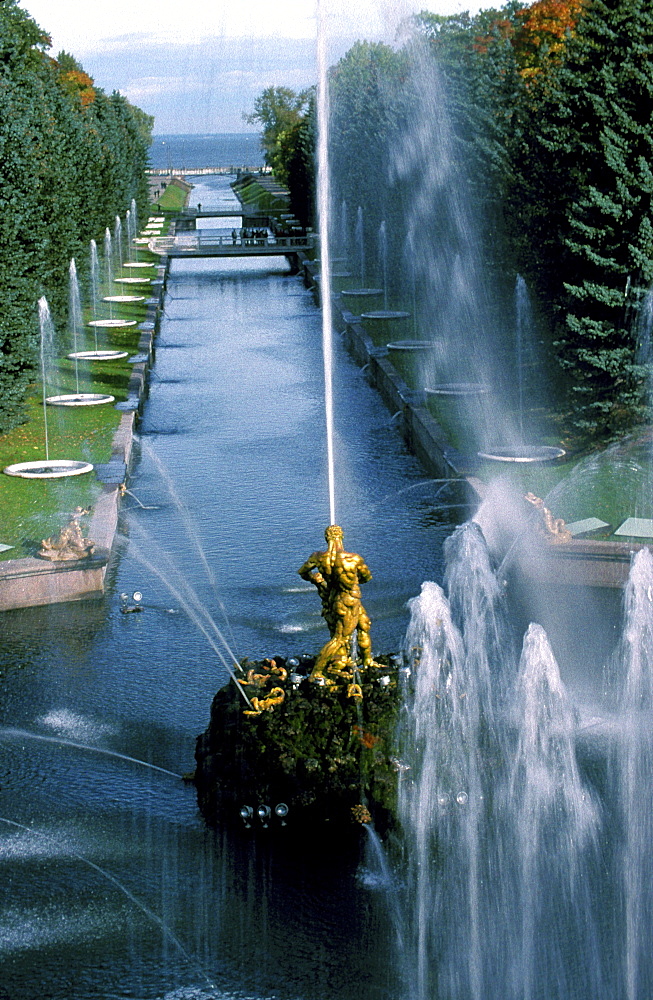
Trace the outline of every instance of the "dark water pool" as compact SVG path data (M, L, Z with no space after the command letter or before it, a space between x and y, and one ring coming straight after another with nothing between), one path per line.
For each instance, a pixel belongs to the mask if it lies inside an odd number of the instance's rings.
M174 776L192 770L195 736L206 727L211 697L227 677L223 664L187 610L196 603L207 609L236 657L314 652L326 639L318 598L295 572L310 552L321 547L328 519L319 314L302 283L282 260L173 262L157 355L121 528L124 536L105 597L96 602L6 613L2 618L0 745L0 998L71 1000L106 998L274 997L280 1000L394 1000L402 995L393 960L394 941L382 896L365 858L288 839L280 848L207 830L198 813L193 788ZM425 578L441 579L441 544L463 512L448 487L427 480L393 429L389 414L346 354L336 345L337 516L349 547L364 554L375 578L365 587L364 602L372 617L374 651L391 652L399 647L407 621L405 604ZM206 205L230 198L226 178L209 178L192 195ZM122 615L120 594L142 593L143 613ZM171 772L151 769L123 758L135 758Z

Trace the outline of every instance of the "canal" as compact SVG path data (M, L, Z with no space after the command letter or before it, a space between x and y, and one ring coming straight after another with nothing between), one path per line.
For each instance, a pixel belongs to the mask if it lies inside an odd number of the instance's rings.
M121 522L121 536L106 594L101 601L8 612L3 618L0 715L0 998L70 1000L226 997L289 1000L398 1000L402 994L394 959L394 939L378 875L363 853L314 852L310 842L297 843L289 823L287 843L278 845L207 829L197 809L193 787L179 777L192 770L195 738L206 726L212 696L228 677L221 659L314 653L327 638L316 593L296 572L310 552L322 547L328 511L320 318L311 296L283 258L238 261L173 261L151 382ZM361 370L335 344L336 510L347 547L364 555L374 575L363 591L376 653L399 650L407 622L406 602L427 578L440 582L442 542L465 513L448 486L427 480ZM235 203L226 177L198 178L191 200L216 208ZM219 220L228 232L238 221Z

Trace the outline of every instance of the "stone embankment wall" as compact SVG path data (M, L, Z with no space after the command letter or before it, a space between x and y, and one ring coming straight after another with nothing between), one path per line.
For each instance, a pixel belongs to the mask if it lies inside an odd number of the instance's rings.
M139 327L141 333L136 358L128 385L127 400L116 405L123 413L112 443L112 453L109 463L95 466L95 474L102 485L101 492L90 518L87 534L95 543L95 553L84 560L65 562L50 562L36 557L3 561L0 565L0 611L86 599L101 596L117 529L122 485L127 477L131 461L136 420L147 394L149 368L154 358L154 340L159 326L168 271L168 260L163 258L156 277L150 284L151 297L148 303L146 318Z

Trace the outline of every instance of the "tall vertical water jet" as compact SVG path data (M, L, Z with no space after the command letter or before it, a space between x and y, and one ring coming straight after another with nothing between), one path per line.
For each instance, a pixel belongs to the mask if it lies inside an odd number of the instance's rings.
M398 729L399 792L398 807L406 869L405 948L409 993L416 1000L483 1000L500 996L512 1000L588 998L607 1000L593 878L598 870L597 847L601 816L595 795L584 784L576 758L577 719L543 628L533 623L526 633L518 671L515 666L511 629L481 530L472 523L459 527L445 545L447 596L435 583L423 583L421 594L409 602L411 617L404 650L406 682Z
M518 740L513 751L503 809L506 868L503 883L509 888L512 875L516 887L505 896L507 905L512 898L513 916L507 927L510 996L525 1000L541 996L543 991L552 1000L578 995L578 987L583 983L591 997L603 997L601 961L588 883L598 836L600 813L594 798L581 779L575 752L576 716L543 627L531 623L524 639L512 711Z
M127 209L125 217L126 238L127 244L127 257L130 262L133 258L133 240L136 234L133 230L131 209Z
M485 1000L488 956L484 936L487 932L487 887L492 861L492 826L487 812L491 800L484 791L489 764L480 754L489 748L482 729L483 710L479 687L467 664L464 639L452 619L450 606L441 588L433 582L423 583L420 595L409 602L411 618L406 637L404 657L408 672L398 731L399 756L405 770L400 773L398 807L400 823L405 834L407 915L406 920L406 974L412 978L410 993L418 1000L441 996L458 1000Z
M636 1000L651 995L653 988L653 956L651 952L649 931L653 923L653 877L651 871L651 846L653 842L653 795L651 791L651 776L653 772L653 729L651 725L653 714L653 556L648 548L643 548L634 557L624 596L624 626L621 661L624 677L621 705L622 737L618 744L616 769L622 836L620 870L625 920L623 986L627 1000Z
M97 320L97 308L100 296L100 265L96 241L93 238L90 242L90 280L93 318Z
M636 331L637 353L637 361L641 364L646 364L650 363L653 356L652 347L653 323L653 285L647 292L642 302L637 318Z
M113 252L111 232L108 227L105 229L104 242L104 276L106 291L106 295L111 295L113 278ZM113 318L113 305L110 301L110 318Z
M416 270L414 265L415 257L415 249L413 232L409 232L404 243L403 256L403 269L409 283L409 291L411 307L413 335L414 339L418 339L419 327L417 315L418 311ZM428 383L428 373L425 373L426 383Z
M130 209L132 228L135 237L138 230L138 214L137 207L135 199L132 198L130 204Z
M114 244L117 252L118 260L118 267L122 269L123 261L122 232L122 222L120 216L116 214L115 218L114 231Z
M388 311L388 240L386 223L384 219L380 224L378 238L379 269L380 269L383 292L384 309Z
M492 563L484 535L478 523L471 521L460 526L445 540L444 549L446 567L444 580L451 608L452 617L463 637L467 668L474 678L474 691L476 703L470 707L475 716L475 725L479 725L482 716L484 727L493 728L504 706L508 688L514 677L514 656L507 619L503 592Z
M530 347L533 334L533 311L526 283L522 275L517 275L515 286L515 360L517 391L517 409L518 413L517 422L521 443L524 443L524 406L526 389L525 372L527 361L527 352Z
M413 263L420 295L420 309L429 322L429 333L438 340L438 382L476 384L497 388L507 379L498 335L505 324L499 318L499 306L502 301L501 276L490 270L490 249L485 232L485 214L488 204L483 194L484 178L478 175L470 176L466 131L469 127L457 101L450 101L447 80L429 49L418 42L411 46L406 92L411 98L411 121L399 135L393 149L391 166L406 207L405 229L413 238ZM487 414L487 399L476 416L476 438L481 442L491 434L501 439L507 431L505 409ZM460 343L466 344L466 351L460 352Z
M362 207L358 205L355 232L355 243L358 251L360 280L361 288L366 288L366 270L365 249L364 234L363 211Z
M349 228L348 209L346 200L343 198L341 202L340 221L340 238L342 250L343 253L347 251L349 244Z
M76 356L78 351L78 336L81 330L82 322L82 313L79 286L75 261L73 257L70 262L69 269L69 324L73 337L73 349ZM76 394L79 394L79 382L78 359L75 355L74 361L75 371Z
M52 359L52 355L54 339L54 328L48 302L43 295L38 301L38 310L40 334L40 354L42 385L42 398L44 421L44 438L45 460L49 462L48 414L47 403L47 377L48 369Z
M325 406L330 524L336 524L335 503L335 473L333 399L333 336L329 231L331 196L328 148L329 136L329 104L327 36L325 0L317 0L317 69L318 73L317 106L318 132L317 151L318 169L317 173L320 256L323 355L324 363Z

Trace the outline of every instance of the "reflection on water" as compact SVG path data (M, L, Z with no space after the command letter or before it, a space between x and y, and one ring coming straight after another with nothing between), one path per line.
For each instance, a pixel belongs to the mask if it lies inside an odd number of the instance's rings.
M195 736L206 727L211 697L228 676L224 665L185 612L164 580L190 589L237 657L312 652L325 641L325 629L314 592L302 586L296 571L310 552L321 546L328 518L319 314L296 306L304 288L282 259L174 262L138 456L121 526L124 538L108 592L101 601L6 613L3 619L2 699L0 703L0 814L0 998L33 999L256 997L394 1000L402 995L393 971L391 927L381 898L356 874L358 859L337 850L316 853L291 841L277 848L207 830L197 812L194 789L169 775L143 768L138 759L180 775L192 769ZM441 578L440 545L460 513L449 490L438 496L391 427L387 411L337 343L336 413L337 511L349 548L363 553L375 577L364 589L377 653L399 649L407 621L406 603L425 578ZM223 205L231 197L225 178L204 178L198 201ZM142 592L142 614L121 614L120 595ZM88 753L77 742L111 753Z

